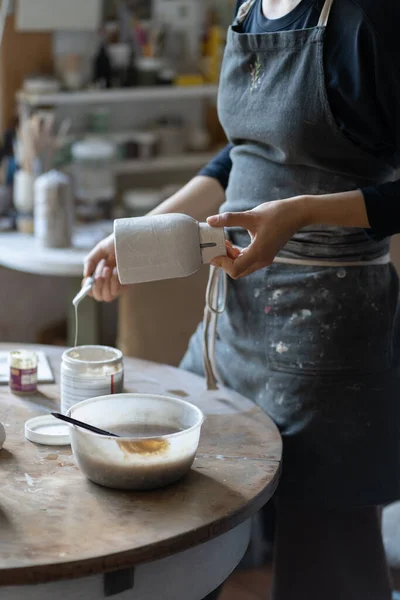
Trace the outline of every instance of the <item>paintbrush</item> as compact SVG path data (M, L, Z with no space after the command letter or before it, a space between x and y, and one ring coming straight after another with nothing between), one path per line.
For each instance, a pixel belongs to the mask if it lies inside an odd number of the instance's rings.
M72 418L58 413L51 413L53 417L68 423L70 424L100 435L119 438L120 436L117 435L98 428L88 424Z

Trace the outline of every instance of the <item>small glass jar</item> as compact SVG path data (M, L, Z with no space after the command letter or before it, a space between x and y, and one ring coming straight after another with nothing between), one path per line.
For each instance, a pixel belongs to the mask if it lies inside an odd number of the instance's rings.
M120 350L104 346L79 346L63 352L61 368L61 411L64 415L73 405L90 398L123 392L124 376L123 356Z
M26 350L18 350L10 353L10 376L9 383L11 392L18 395L25 395L34 394L37 390L38 357L36 353Z

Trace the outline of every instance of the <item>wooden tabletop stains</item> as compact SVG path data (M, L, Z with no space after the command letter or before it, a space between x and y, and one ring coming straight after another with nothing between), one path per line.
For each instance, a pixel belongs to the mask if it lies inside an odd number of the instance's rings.
M207 392L203 379L174 368L133 359L125 358L126 391L157 394L177 395L199 406L206 416L197 457L189 475L179 483L167 488L150 492L123 492L106 489L89 482L76 466L70 447L50 447L35 445L24 438L24 426L27 419L59 410L58 375L63 348L37 347L47 353L57 379L57 385L43 385L34 397L14 397L5 385L0 387L0 421L4 424L7 436L4 449L0 451L0 586L40 583L84 576L127 567L142 562L153 561L208 541L234 528L257 512L272 496L278 483L282 449L279 432L268 416L247 399L227 389ZM10 345L0 344L0 350L12 350Z

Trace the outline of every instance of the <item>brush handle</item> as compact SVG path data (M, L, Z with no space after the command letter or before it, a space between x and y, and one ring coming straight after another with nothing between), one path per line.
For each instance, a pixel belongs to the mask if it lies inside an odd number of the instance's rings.
M90 292L95 282L94 277L89 277L86 281L82 288L75 297L72 302L74 306L77 306Z
M68 423L97 434L109 437L113 437L117 438L121 436L105 431L83 422L79 421L67 416L63 415L59 413L51 413L54 417L60 420L64 421Z

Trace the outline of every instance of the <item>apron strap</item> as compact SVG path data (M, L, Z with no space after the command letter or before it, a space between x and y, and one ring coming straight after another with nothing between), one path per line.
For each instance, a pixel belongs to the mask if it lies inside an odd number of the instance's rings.
M319 27L325 27L327 26L331 10L333 4L333 0L325 0L325 4L324 5L319 19L318 26Z
M241 25L245 20L251 9L256 1L257 0L246 0L240 7L238 11L235 23Z
M203 360L208 390L214 390L218 389L218 385L223 386L223 383L217 369L215 355L216 337L218 316L224 312L226 307L227 291L227 276L220 268L211 267L206 294L206 299L203 326ZM223 286L222 302L220 305L221 289L221 282Z

